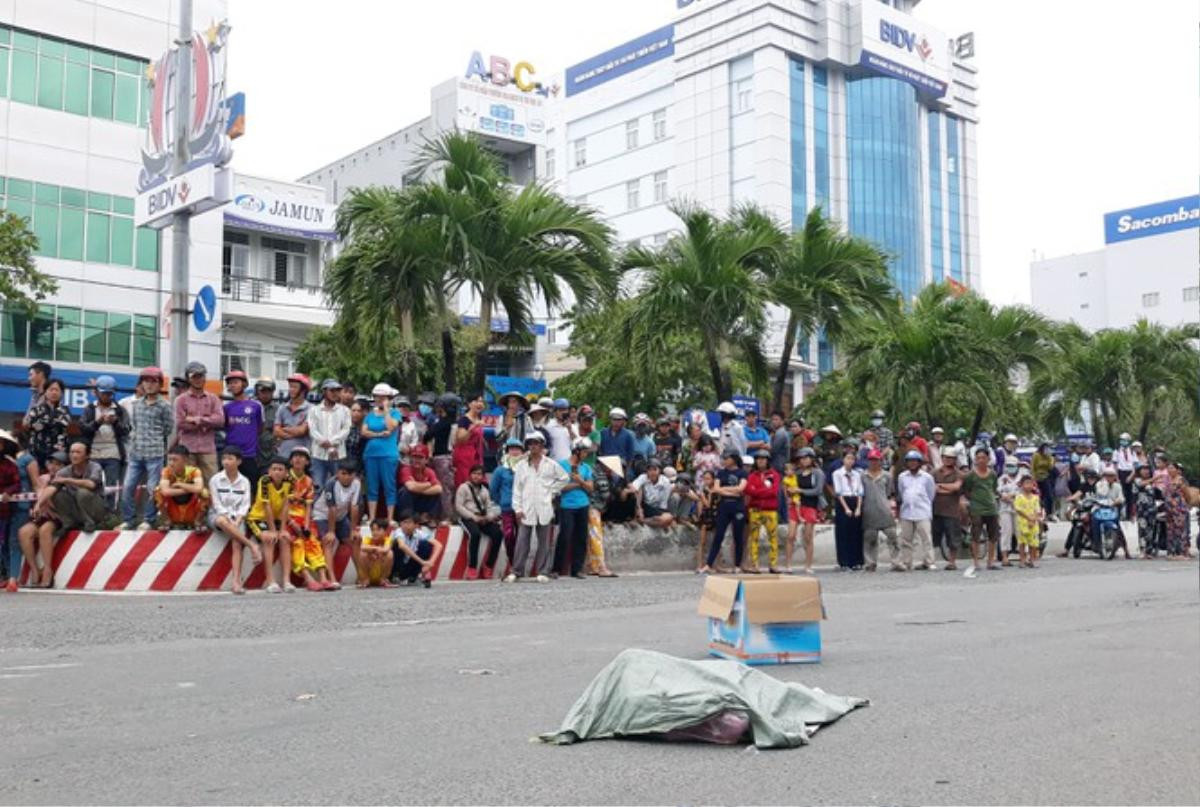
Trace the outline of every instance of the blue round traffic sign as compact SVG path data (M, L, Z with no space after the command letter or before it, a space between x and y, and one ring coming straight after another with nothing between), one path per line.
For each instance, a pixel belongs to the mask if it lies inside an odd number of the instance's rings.
M215 318L217 301L216 294L212 286L204 285L197 294L193 310L193 324L198 331L204 332L211 326Z

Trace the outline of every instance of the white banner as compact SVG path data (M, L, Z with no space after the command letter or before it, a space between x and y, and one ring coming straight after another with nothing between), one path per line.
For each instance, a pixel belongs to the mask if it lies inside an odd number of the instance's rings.
M322 202L280 197L268 192L248 190L234 195L233 203L224 210L225 221L230 224L260 231L328 241L336 241L336 206Z
M544 99L535 93L525 93L484 84L463 79L458 82L456 97L456 119L458 128L501 139L544 146L546 125Z

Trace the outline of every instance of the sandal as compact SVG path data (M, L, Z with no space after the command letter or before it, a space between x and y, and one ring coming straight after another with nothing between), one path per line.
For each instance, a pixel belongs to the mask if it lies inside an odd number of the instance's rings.
M615 578L619 577L619 575L610 571L606 571L605 573L597 574L598 577L603 578Z

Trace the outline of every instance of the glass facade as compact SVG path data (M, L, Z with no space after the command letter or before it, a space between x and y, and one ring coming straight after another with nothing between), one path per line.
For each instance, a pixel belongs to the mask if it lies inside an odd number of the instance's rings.
M955 281L963 282L963 268L961 214L961 181L959 135L959 121L951 116L946 116L946 144L947 158L946 162L949 224L948 229L950 256L950 275Z
M39 243L35 254L39 256L114 265L153 271L159 270L159 231L147 227L135 228L133 223L134 199L114 194L104 194L12 177L0 177L0 207L29 220Z
M35 316L30 317L21 309L0 310L0 357L76 363L94 363L133 366L157 365L157 345L158 323L156 316L88 310L64 306L40 305Z
M911 299L923 284L922 237L921 142L915 89L909 84L886 77L847 78L847 139L849 190L849 230L855 234L872 240L892 256L890 265L893 280L905 299Z
M831 212L830 197L829 100L827 69L815 65L812 70L813 76L813 130L814 176L816 202L827 215Z
M943 235L944 224L943 207L942 180L943 165L940 146L941 134L941 114L930 110L927 121L929 162L930 226L930 259L933 282L940 282L945 275Z
M807 213L806 192L807 177L806 166L805 107L805 75L804 62L797 57L789 57L790 135L791 179L792 195L791 214L793 231L802 228Z
M147 121L151 97L148 80L145 75L148 61L89 46L0 25L0 95L17 102L135 125L144 125Z

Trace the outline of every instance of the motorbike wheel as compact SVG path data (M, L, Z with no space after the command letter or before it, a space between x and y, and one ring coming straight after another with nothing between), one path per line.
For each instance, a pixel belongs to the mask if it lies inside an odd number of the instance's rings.
M1081 556L1083 548L1083 537L1080 533L1081 531L1079 527L1073 526L1068 540L1071 541L1073 557L1077 559Z
M1119 542L1116 535L1116 528L1109 527L1102 531L1102 546L1103 552L1101 556L1106 560L1113 560L1118 552Z
M948 545L948 541L944 534L939 542L939 551L944 562L949 562L949 554L947 549Z

